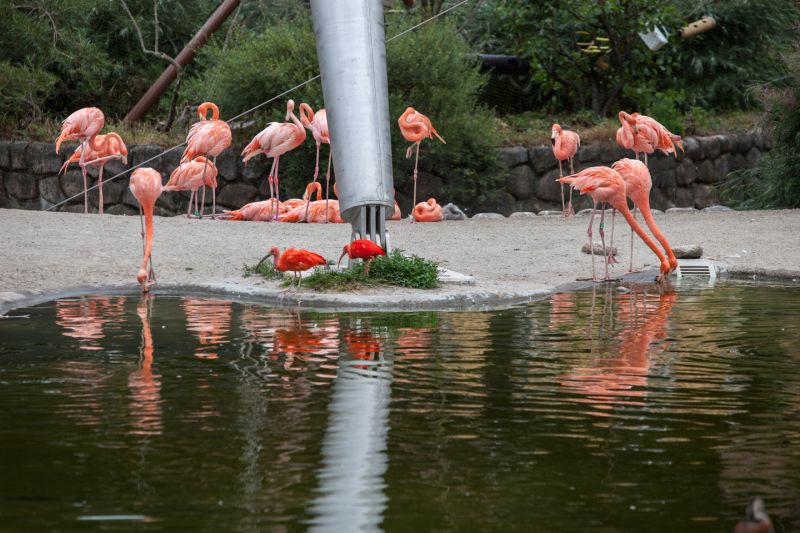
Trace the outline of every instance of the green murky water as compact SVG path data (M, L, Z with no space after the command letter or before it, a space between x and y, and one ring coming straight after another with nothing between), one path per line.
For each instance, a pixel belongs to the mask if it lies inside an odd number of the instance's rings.
M730 531L751 495L763 496L779 532L800 530L800 287L723 283L715 287L685 286L664 294L606 289L560 294L532 305L498 312L343 314L286 311L221 301L177 298L92 297L62 300L15 312L31 318L0 321L0 530L135 529L205 531L328 530L453 531Z

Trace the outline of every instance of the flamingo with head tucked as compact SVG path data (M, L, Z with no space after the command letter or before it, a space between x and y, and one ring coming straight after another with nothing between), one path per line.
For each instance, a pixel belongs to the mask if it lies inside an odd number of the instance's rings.
M636 118L623 111L619 111L618 116L622 126L616 131L616 140L619 145L626 149L633 150L637 159L640 153L644 153L645 157L645 165L647 161L647 154L655 152L654 145L658 135L656 131L646 125L641 125L637 124Z
M418 112L412 107L408 107L398 119L398 123L402 134L405 140L414 143L406 150L406 158L410 158L412 150L416 147L415 164L413 174L413 188L412 205L416 205L416 187L418 172L418 160L420 143L426 138L433 139L434 134L442 143L446 143L433 126L429 118ZM413 216L411 220L413 223Z
M92 143L86 146L79 145L72 154L61 167L60 172L65 172L68 166L73 163L80 162L83 158L83 165L82 169L89 166L94 166L99 168L98 179L98 189L99 193L98 206L98 210L99 214L103 214L104 209L103 188L103 173L105 164L112 159L117 159L121 160L123 164L127 165L127 160L128 150L122 138L116 132L110 132L107 134L99 134L94 137ZM84 148L88 150L84 156Z
M140 204L140 213L144 212L144 226L142 235L144 250L142 263L137 275L137 280L142 287L143 292L148 292L150 286L156 280L152 264L151 256L153 233L153 212L156 201L162 192L162 179L160 173L152 168L140 167L132 173L129 185L131 192Z
M415 206L412 214L415 221L420 222L440 222L443 218L443 212L442 207L438 204L434 198L430 198L425 202L421 202Z
M197 110L201 120L192 126L187 137L187 145L181 159L181 164L201 157L212 158L215 166L217 156L230 146L232 141L232 135L230 127L225 121L219 120L219 109L213 102L203 102ZM216 217L215 193L216 185L212 190L212 218ZM205 185L203 185L203 191L199 215L202 219L202 211L204 207ZM206 118L209 110L213 113L211 119ZM205 184L205 176L201 181ZM205 168L209 161L206 159Z
M663 253L635 220L627 206L625 182L617 171L607 167L598 166L588 168L574 175L560 178L560 182L569 184L581 193L589 195L592 199L594 204L587 233L589 237L589 246L592 253L592 280L597 281L595 270L592 235L592 228L598 203L606 203L621 212L631 227L653 251L658 257L661 263L660 274L655 280L661 282L670 271L670 265ZM603 247L604 260L606 256L604 221L605 209L601 213L600 231L601 240ZM609 280L608 271L608 261L605 260L605 280Z
M62 142L66 140L76 140L80 142L81 148L81 156L79 160L79 164L82 170L84 182L84 187L85 213L88 213L88 186L86 168L87 144L91 149L96 150L100 148L96 143L96 136L101 131L104 126L104 114L100 109L93 107L80 109L72 113L63 121L61 131L59 136L56 140L56 153L58 153Z
M258 154L263 154L274 159L268 177L270 189L270 200L279 203L279 164L280 156L302 144L306 137L305 129L300 121L293 112L295 105L294 100L289 100L287 104L286 122L280 123L272 122L263 130L255 136L242 152L244 164ZM273 218L277 219L277 208L272 208Z
M555 158L559 161L559 177L563 177L562 161L568 161L570 166L570 174L574 174L574 158L580 145L580 138L578 134L569 130L563 130L559 124L553 124L551 132L551 141ZM563 184L560 186L562 199L562 209L564 216L575 214L571 202L572 198L572 188L569 186L569 200L568 207L565 206Z

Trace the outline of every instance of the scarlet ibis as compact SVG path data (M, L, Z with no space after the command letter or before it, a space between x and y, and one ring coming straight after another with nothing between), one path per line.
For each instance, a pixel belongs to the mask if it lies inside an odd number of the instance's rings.
M739 522L735 525L734 533L773 533L774 529L768 514L766 512L764 502L760 497L755 497L748 505L746 511L747 515L747 519Z
M382 247L370 240L366 239L358 239L343 247L343 251L336 266L340 264L342 258L346 255L351 259L362 259L365 263L365 275L369 275L369 269L371 261L378 256L385 256L386 252Z
M268 253L259 263L260 264L269 257L274 257L274 267L281 272L293 271L293 280L299 276L298 288L302 280L302 272L319 265L326 265L326 260L321 255L304 249L288 248L282 254L277 246L273 246Z

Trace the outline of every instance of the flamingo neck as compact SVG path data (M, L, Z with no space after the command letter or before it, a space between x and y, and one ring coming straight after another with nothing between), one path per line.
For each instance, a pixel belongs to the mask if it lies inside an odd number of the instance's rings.
M659 259L662 265L668 265L668 262L664 254L648 234L647 235L639 224L635 219L625 203L622 203L615 207L619 210L633 230L636 232L645 243L656 255Z
M649 199L645 198L638 206L642 213L646 224L656 239L660 242L666 253L671 269L677 268L677 260L666 237L660 230L655 221L649 206Z
M312 108L306 103L304 102L300 104L300 118L301 122L304 127L309 128L312 121L313 121L315 114Z

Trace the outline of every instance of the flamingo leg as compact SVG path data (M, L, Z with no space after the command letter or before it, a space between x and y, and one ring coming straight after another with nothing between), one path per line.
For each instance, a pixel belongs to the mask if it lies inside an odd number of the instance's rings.
M203 218L203 214L205 203L205 197L206 187L204 183L203 182L202 189L202 195L200 203L199 214L199 218L201 219Z
M610 239L609 248L609 254L607 258L607 262L612 265L618 262L614 255L613 250L614 229L615 223L615 219L616 209L612 207L612 222Z
M85 156L87 141L82 141L81 146L81 155L79 165L81 167L84 185L85 214L88 214L88 186L86 165L85 160Z
M328 212L329 204L329 189L330 175L331 165L332 151L329 147L329 154L326 172L326 193L325 216L325 223L329 223L329 210Z
M215 193L216 187L212 188L212 219L216 219L216 210L215 197ZM215 169L216 167L216 156L214 156L213 161Z
M634 232L633 228L631 228L630 249L630 259L629 272L633 273L638 271L633 268L633 266ZM635 219L636 217L637 206L634 203L634 207L632 211L633 218Z
M590 253L592 261L592 280L596 281L595 265L594 254L594 245L592 236L593 236L592 228L595 214L597 209L597 203L595 202L593 206L592 212L589 217L590 223L588 228L587 233L589 240Z
M567 216L565 201L564 190L563 188L564 184L560 183L561 196L562 202L562 215ZM563 161L559 160L559 178L563 177L563 173L562 162ZM572 189L571 185L568 184L568 187L571 191Z
M191 211L193 200L194 202L195 190L191 191L190 196L187 213L187 218L191 218Z
M320 142L316 142L316 149L315 168L312 183L316 183L318 177L319 171ZM307 221L308 213L311 201L311 195L309 195L306 201L306 208L304 214L303 219Z
M418 167L418 159L420 143L418 141L416 144L416 148L415 165L413 173L413 186L412 209L412 215L410 219L411 223L415 222L414 221L413 210L416 205L416 191L417 187Z
M194 193L195 211L195 215L198 216L199 216L199 202L198 204L199 195L197 192L197 190L195 190Z
M575 214L574 210L572 206L572 200L573 188L569 186L569 192L568 211L568 215L572 215ZM570 166L570 175L574 174L573 158L569 158Z
M273 180L276 159L273 157L273 162L268 175L268 182L270 189L270 201L271 213L275 213L274 202L273 204L274 192L274 178Z
M279 167L280 163L279 162L280 156L276 156L276 165L274 178L275 188L276 207L273 213L273 217L276 221L278 218L277 209L280 203L279 188Z
M104 165L100 165L99 169L98 186L99 199L98 202L98 210L99 214L103 214L103 205L104 201L103 194L103 175Z
M601 212L601 219L599 227L599 232L601 239L603 253L604 259L605 272L605 276L604 280L607 281L609 280L608 270L608 266L607 253L605 243L604 218L605 212L605 208L604 207Z

